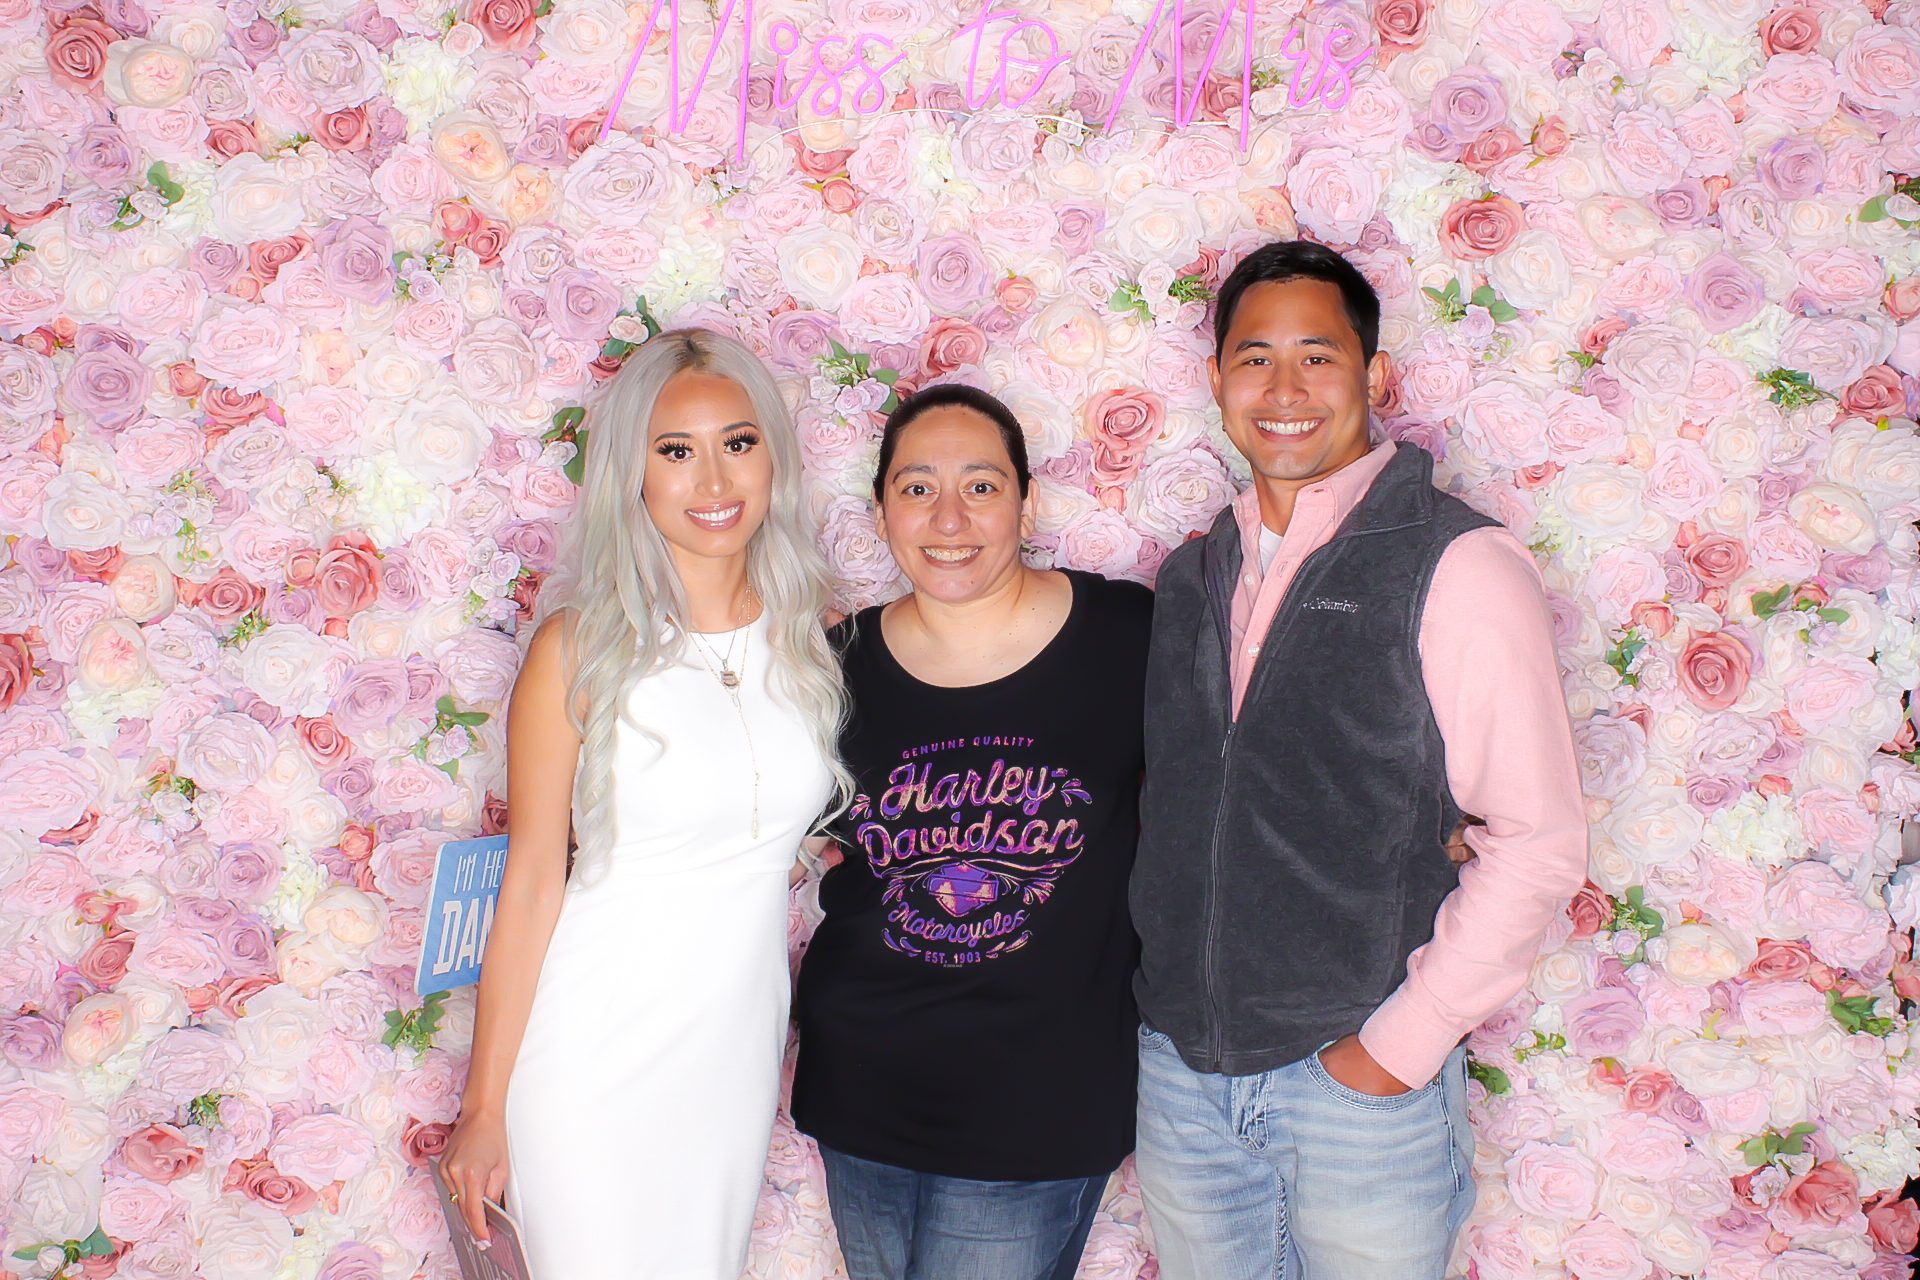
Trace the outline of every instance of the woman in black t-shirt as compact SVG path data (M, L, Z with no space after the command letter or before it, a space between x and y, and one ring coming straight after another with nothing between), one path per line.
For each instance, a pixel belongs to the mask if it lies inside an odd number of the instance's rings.
M999 400L966 387L940 386L907 399L886 422L875 485L882 531L914 591L889 605L864 611L837 629L851 711L840 745L858 794L835 828L846 859L826 874L819 894L825 915L802 965L797 1002L801 1037L792 1107L797 1125L821 1144L832 1212L851 1280L1071 1280L1109 1175L1133 1147L1137 1020L1129 987L1137 951L1125 899L1138 825L1143 681L1152 607L1146 588L1084 573L1036 571L1021 563L1020 544L1034 517L1021 427Z

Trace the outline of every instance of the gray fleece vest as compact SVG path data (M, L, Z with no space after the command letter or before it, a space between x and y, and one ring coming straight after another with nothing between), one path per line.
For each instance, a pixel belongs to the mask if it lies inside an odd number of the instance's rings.
M1232 509L1222 512L1209 533L1170 554L1158 576L1146 699L1146 760L1141 843L1130 886L1131 909L1143 950L1134 986L1142 1016L1197 1071L1244 1076L1294 1062L1359 1025L1403 981L1407 956L1430 939L1438 906L1458 880L1443 847L1460 814L1446 782L1444 748L1424 686L1417 641L1426 594L1440 555L1457 535L1496 523L1432 486L1432 458L1417 447L1402 446L1327 545L1310 554L1291 583L1254 664L1239 718L1232 718L1230 609L1243 554Z

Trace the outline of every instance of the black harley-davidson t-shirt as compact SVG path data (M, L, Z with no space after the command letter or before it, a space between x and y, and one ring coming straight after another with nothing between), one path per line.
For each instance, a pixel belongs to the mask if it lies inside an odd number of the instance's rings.
M1056 1180L1109 1173L1134 1147L1137 1016L1129 988L1138 948L1127 910L1127 883L1135 849L1143 758L1143 691L1152 596L1144 587L1069 570L1073 605L1058 634L1024 668L989 683L957 688L928 685L907 674L887 648L876 607L837 628L852 711L840 744L858 793L835 829L846 859L826 874L819 895L825 915L803 960L796 1002L801 1036L792 1111L800 1129L844 1154L936 1175L979 1180Z

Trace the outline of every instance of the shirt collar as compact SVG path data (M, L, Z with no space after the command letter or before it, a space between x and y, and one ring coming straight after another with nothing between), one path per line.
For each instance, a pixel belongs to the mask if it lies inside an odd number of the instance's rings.
M1331 511L1325 525L1329 533L1343 522L1364 496L1392 458L1398 446L1390 439L1383 439L1360 458L1321 480L1301 490L1296 500L1296 522L1302 507ZM1258 564L1259 537L1262 525L1257 486L1251 486L1236 497L1233 505L1247 563Z

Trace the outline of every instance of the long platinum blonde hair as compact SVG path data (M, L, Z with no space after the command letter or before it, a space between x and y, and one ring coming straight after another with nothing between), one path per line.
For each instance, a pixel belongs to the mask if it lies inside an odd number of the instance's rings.
M748 544L748 580L766 612L774 691L803 716L835 778L837 808L851 792L851 780L838 756L837 738L845 707L841 670L823 632L822 618L831 601L825 565L807 526L798 443L785 402L763 363L741 342L704 329L661 332L633 353L589 415L583 485L564 540L559 580L541 594L542 614L568 609L575 614L567 645L568 715L582 740L572 803L578 851L574 871L589 880L603 873L615 833L613 760L616 723L622 718L658 743L664 735L627 714L628 696L639 678L683 658L687 600L668 545L650 518L642 496L649 427L658 397L671 377L689 369L719 375L741 386L751 401L774 467L768 516Z

